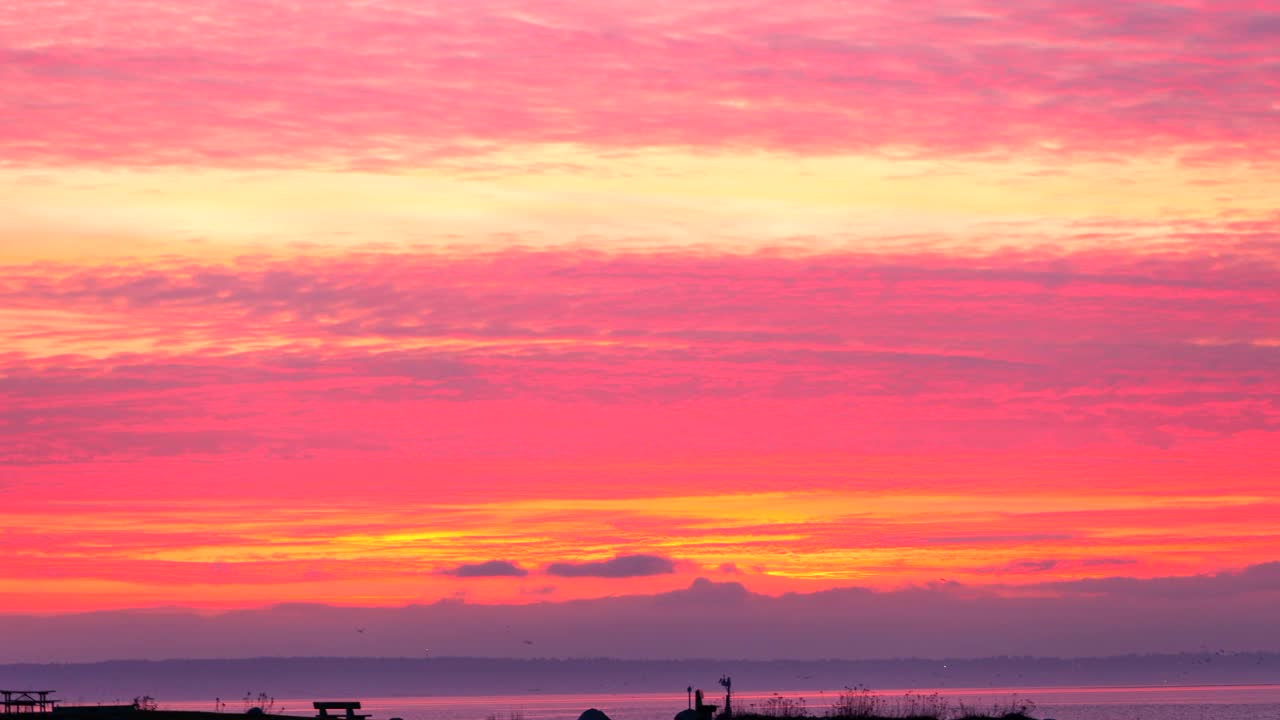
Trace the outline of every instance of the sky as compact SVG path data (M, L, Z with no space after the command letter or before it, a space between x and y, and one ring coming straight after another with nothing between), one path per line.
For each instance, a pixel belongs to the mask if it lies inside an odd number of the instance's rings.
M515 0L253 0L0 0L0 624L166 608L192 618L322 604L367 608L481 606L508 613L725 587L759 600L763 619L793 615L786 598L875 598L873 616L914 592L978 603L994 619L1008 601L1079 612L1102 632L1140 608L1213 602L1253 629L1280 595L1280 281L1280 5L1258 1L1044 0L1029 1ZM1168 650L1168 621L1105 647ZM1277 649L1274 635L1221 630L1239 649ZM902 604L929 622L958 615L936 604ZM627 621L642 627L664 611L637 601ZM1110 587L1157 589L1098 606ZM1043 642L1049 653L1080 649L1061 637Z

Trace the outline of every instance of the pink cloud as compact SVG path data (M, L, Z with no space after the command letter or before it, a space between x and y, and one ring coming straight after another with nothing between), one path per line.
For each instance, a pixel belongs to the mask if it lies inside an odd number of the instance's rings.
M95 358L11 353L2 359L9 463L78 460L115 455L306 453L321 449L384 451L414 435L402 427L438 423L462 400L484 409L457 448L502 450L479 429L502 421L504 405L520 417L561 403L609 416L614 408L641 404L664 417L683 404L691 426L716 422L730 408L773 407L774 420L752 411L733 422L747 445L772 432L773 443L831 450L886 443L894 447L1051 445L1128 441L1162 447L1199 438L1276 431L1280 410L1264 390L1278 385L1277 268L1251 252L1218 251L1214 257L1089 252L1077 255L960 257L604 255L568 251L477 256L368 256L329 261L208 267L9 268L0 279L0 296L9 307L74 311L77 323L41 327L44 338L74 344L95 322L122 340L186 339L185 350ZM642 443L677 430L661 430L641 413L626 420ZM530 429L507 428L521 437L572 433L577 420ZM588 430L577 441L622 447L625 441ZM816 416L843 423L823 428L801 418L820 408Z
M1075 578L1096 576L1100 559L1142 559L1134 574L1218 568L1271 559L1277 507L1270 502L1280 379L1280 274L1265 224L1193 251L1002 252L986 255L603 253L572 251L435 254L107 266L14 265L0 270L0 302L12 312L54 319L7 335L20 343L0 357L0 488L14 517L95 518L105 513L122 524L86 535L76 523L36 535L16 528L4 536L23 569L50 577L117 579L176 593L206 581L256 600L283 584L308 582L316 570L342 577L352 556L308 564L325 539L351 533L410 538L424 516L436 531L462 532L464 555L368 563L370 583L398 594L405 578L456 568L500 558L528 569L639 554L673 559L672 582L688 582L687 562L753 567L781 547L798 557L882 553L859 567L880 577ZM581 509L577 500L788 492L798 488L891 497L974 497L979 510L940 513L923 506L876 514L850 508L819 518L738 517L707 523L654 510ZM565 551L530 557L494 533L522 521ZM479 504L554 498L558 504L513 520ZM81 349L87 329L135 348L115 354ZM276 508L256 530L240 521L247 501ZM589 577L557 583L568 598L592 594ZM216 563L222 548L239 548L239 562ZM184 517L179 529L154 528L152 522ZM1092 501L1055 510L1055 497ZM587 535L598 549L575 558ZM1152 497L1150 507L1112 499ZM1002 507L1011 492L1024 504Z
M710 0L673 7L630 2L327 3L322 11L276 1L203 3L198 14L182 3L94 2L70 11L41 2L24 3L0 28L0 115L6 126L0 146L10 163L196 164L226 166L288 165L381 167L432 164L519 142L569 142L608 147L676 146L816 152L873 151L892 145L928 154L1030 152L1121 155L1197 145L1198 159L1268 159L1277 119L1276 16L1249 2L1186 3L1063 1L1027 7L988 2L951 7L921 2L863 3L855 13L840 4Z

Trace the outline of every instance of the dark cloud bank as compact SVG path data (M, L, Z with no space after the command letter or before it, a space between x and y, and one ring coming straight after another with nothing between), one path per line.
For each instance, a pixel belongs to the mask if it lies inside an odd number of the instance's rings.
M738 583L697 580L688 589L661 594L515 606L471 604L458 600L396 608L363 608L294 604L206 616L183 610L122 611L50 616L0 615L0 662L79 662L112 659L213 658L311 656L352 657L608 657L627 659L719 658L765 660L982 657L1006 655L1081 656L1221 650L1228 652L1279 650L1280 561L1235 572L1180 578L1089 580L1047 583L1022 589L1016 598L953 583L888 592L854 588L773 597L752 593Z
M555 562L546 567L547 574L560 577L582 577L625 578L640 577L675 573L674 561L664 557L651 555L621 555L605 561L579 563Z
M441 574L463 578L474 577L523 577L528 575L528 571L511 562L496 560L472 564L464 564L452 569L441 571Z

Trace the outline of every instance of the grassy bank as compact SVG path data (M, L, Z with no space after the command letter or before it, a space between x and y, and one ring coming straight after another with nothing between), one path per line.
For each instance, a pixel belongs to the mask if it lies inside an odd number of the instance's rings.
M994 703L982 704L947 698L937 693L925 694L910 692L900 696L882 696L860 686L845 689L822 713L814 714L808 711L804 698L794 698L776 695L760 703L750 704L734 712L734 720L1033 720L1034 703L1026 699L1011 698Z

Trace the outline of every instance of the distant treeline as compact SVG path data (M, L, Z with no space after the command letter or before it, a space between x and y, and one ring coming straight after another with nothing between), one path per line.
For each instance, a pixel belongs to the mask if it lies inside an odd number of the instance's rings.
M107 702L147 695L166 701L239 698L248 690L263 690L277 697L360 697L430 695L485 695L489 694L671 692L682 704L687 685L713 690L720 675L732 675L735 689L746 692L839 690L851 686L891 689L921 688L1239 684L1272 684L1280 677L1280 653L1205 653L1075 658L998 657L978 659L923 659L782 661L698 660L644 661L597 658L568 659L434 658L270 658L207 660L115 661L97 663L0 665L0 687L56 689L63 702Z

